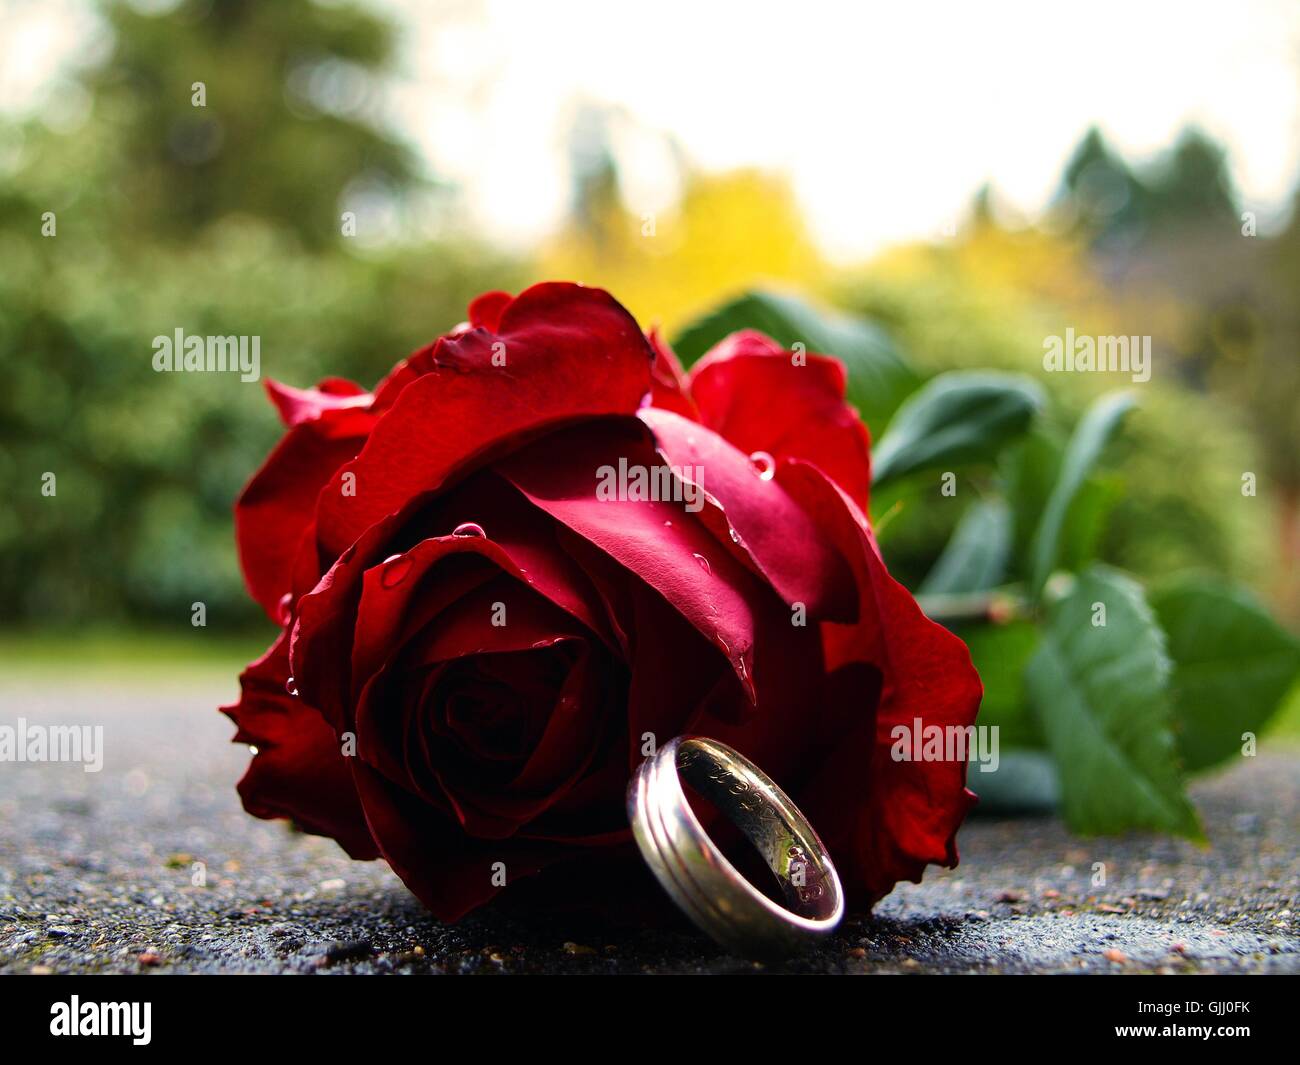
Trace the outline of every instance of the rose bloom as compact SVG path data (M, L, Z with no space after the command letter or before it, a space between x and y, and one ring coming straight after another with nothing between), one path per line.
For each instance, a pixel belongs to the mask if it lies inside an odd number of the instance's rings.
M844 399L845 370L831 357L793 355L755 331L729 336L684 376L675 355L603 290L549 282L514 297L494 291L472 302L467 323L403 360L372 392L333 378L310 390L267 384L288 431L235 505L239 553L249 591L283 630L267 652L242 674L235 741L257 749L238 789L248 812L333 838L355 859L383 858L433 913L450 921L534 876L572 903L609 894L608 882L591 872L634 855L624 789L652 743L697 733L731 744L777 780L814 824L841 872L849 905L863 910L930 863L956 864L955 832L971 803L962 762L896 762L889 756L894 725L969 726L982 693L964 644L924 616L908 592L888 575L866 517L870 476L868 432ZM598 492L602 467L680 472L672 493Z

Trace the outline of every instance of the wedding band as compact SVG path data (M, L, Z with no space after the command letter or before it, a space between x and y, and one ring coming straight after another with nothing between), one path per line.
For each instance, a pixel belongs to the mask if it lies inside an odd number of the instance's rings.
M723 743L702 737L677 737L643 762L629 784L627 798L629 817L640 852L664 889L700 929L733 954L758 960L791 955L833 931L844 913L843 891L832 861L810 824L781 789L745 757ZM775 875L784 906L772 901L737 871L705 832L686 797L682 781L709 801L744 833Z

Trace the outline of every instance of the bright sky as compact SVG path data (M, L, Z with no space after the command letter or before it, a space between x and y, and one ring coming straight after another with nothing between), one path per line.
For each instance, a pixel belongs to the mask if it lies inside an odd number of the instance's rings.
M963 212L977 186L991 180L1009 204L1031 215L1047 202L1066 156L1094 122L1126 153L1144 159L1167 147L1183 124L1196 122L1229 147L1235 179L1248 207L1265 215L1284 206L1300 174L1300 4L1293 0L1236 0L1219 3L1160 0L884 2L723 0L372 0L406 25L401 68L387 101L393 123L428 154L433 171L458 183L475 223L495 238L523 246L551 230L566 209L570 190L567 149L575 115L588 105L611 111L624 186L636 212L661 209L674 193L674 151L706 170L752 165L787 173L818 239L836 258L860 257L896 241L933 236ZM77 4L64 0L0 0L0 108L21 102L85 36Z

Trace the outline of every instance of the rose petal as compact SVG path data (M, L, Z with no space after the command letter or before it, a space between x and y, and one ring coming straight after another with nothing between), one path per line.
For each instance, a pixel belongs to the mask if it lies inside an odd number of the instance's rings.
M752 665L756 610L774 610L789 616L773 591L742 566L681 503L672 501L603 499L596 498L597 470L604 466L617 469L621 457L631 466L662 466L644 425L634 419L612 419L550 434L545 440L498 463L495 467L535 505L597 547L655 589L728 658L745 688L752 692Z
M883 676L878 708L872 715L868 693L864 693L860 723L841 738L799 798L839 866L852 904L868 908L901 880L919 882L926 864L956 865L956 833L975 796L965 789L965 762L904 762L891 759L892 731L896 725L968 726L975 720L983 690L965 645L953 634L926 618L910 594L888 574L867 522L857 505L813 466L791 462L777 475L851 561L861 599L861 621L852 626L823 623L828 671L863 662L874 664Z
M407 385L375 427L360 454L322 488L317 509L317 536L323 558L335 558L370 526L401 507L415 495L438 488L524 436L569 419L634 412L650 387L649 369L653 354L631 315L605 291L554 282L529 288L503 310L497 331L480 328L437 342L432 371Z
M646 756L642 749L649 736L656 746L687 730L702 712L704 703L722 679L729 679L739 695L740 685L718 648L697 631L668 601L598 548L571 532L560 541L581 565L607 602L612 619L624 637L624 656L632 675L626 701L627 737L627 769L635 769Z
M379 853L369 833L345 758L333 731L312 707L285 692L288 675L287 640L283 632L267 652L240 675L241 697L237 703L221 709L239 726L234 741L258 748L238 788L245 808L250 814L264 819L290 818L306 832L333 837L352 858L374 859Z
M794 365L789 352L763 334L748 329L725 338L698 362L689 375L689 391L699 411L699 421L723 436L746 455L761 450L778 459L798 459L818 466L866 512L871 478L868 433L856 411L845 403L846 370L837 359L807 353L805 365Z
M807 615L814 619L855 620L857 607L850 568L808 516L774 478L764 480L753 462L718 434L672 413L645 407L637 416L648 425L669 462L707 494L709 502L700 515L726 549L746 554L788 605L803 604ZM709 517L722 519L711 525Z
M656 408L674 412L692 420L698 420L698 411L689 394L686 375L676 354L655 328L646 335L654 354L651 370L652 385L651 392L651 403Z
M294 388L271 379L265 380L265 388L276 406L285 425L291 428L304 422L318 420L329 412L344 411L368 411L373 397L362 387L344 379L328 377L313 389ZM350 429L347 418L334 419L335 435L356 435L369 431L370 419L357 418L355 429Z
M299 616L293 635L291 658L313 702L340 731L348 727L350 703L354 693L348 665L352 660L356 613L365 572L392 554L404 551L431 529L446 533L470 518L484 525L486 537L429 537L436 541L455 540L449 548L425 548L416 560L422 572L444 554L459 551L483 554L501 569L513 574L582 623L610 647L616 644L598 596L582 572L555 543L554 522L526 502L513 486L487 471L467 481L442 498L431 501L418 496L402 511L371 527L354 547L345 552L315 588L298 602ZM373 646L383 648L398 636L395 632L361 629ZM416 572L403 587L411 590L421 584Z
M492 785L477 774L454 772L450 767L434 769L464 830L475 838L505 838L519 833L522 827L561 800L586 771L603 744L606 724L611 718L608 692L600 682L602 669L591 662L589 648L584 647L550 713L543 736L519 773L504 785Z
M242 491L235 505L235 528L240 563L249 593L278 625L287 620L279 603L293 589L295 560L313 528L312 516L319 493L334 472L357 455L374 421L373 415L360 407L349 405L331 406L327 394L309 397L305 390L293 390L298 396L289 400L281 385L280 392L272 391L287 419L297 419L261 468Z
M476 840L468 837L458 824L385 778L360 760L352 760L353 777L371 833L384 858L407 886L441 921L453 922L498 894L503 874L506 886L564 859L572 852L564 845L522 840Z
M476 298L469 304L468 319L471 327L482 328L495 332L499 330L501 318L507 307L512 303L514 298L509 293L497 290L485 293Z

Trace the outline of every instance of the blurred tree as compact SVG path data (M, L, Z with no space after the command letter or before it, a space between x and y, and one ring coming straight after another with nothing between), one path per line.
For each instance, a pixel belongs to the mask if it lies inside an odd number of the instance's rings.
M378 179L392 201L417 200L427 191L406 149L372 120L366 101L391 52L388 25L350 6L286 0L273 4L221 0L150 15L115 1L104 8L114 39L106 58L82 74L90 105L80 125L55 132L42 121L0 122L0 414L0 473L9 495L0 511L0 622L78 624L129 618L189 627L192 602L203 601L211 628L247 624L259 614L242 592L231 530L231 502L281 432L261 387L228 374L154 373L152 339L180 328L190 335L258 336L263 375L306 385L328 375L348 375L370 386L399 358L462 319L468 299L487 288L519 286L520 264L463 237L364 244L345 236L339 214ZM205 82L207 107L192 106L193 82ZM363 236L373 219L360 209L357 230Z
M988 189L976 196L969 221L953 242L897 249L842 292L850 304L895 322L905 346L932 368L998 365L1036 370L1043 338L1069 327L1096 335L1151 335L1154 352L1153 380L1140 388L1141 406L1123 440L1129 486L1108 529L1107 557L1151 577L1178 567L1199 567L1250 577L1291 619L1300 619L1300 322L1294 295L1300 287L1300 220L1272 240L1243 225L1222 147L1196 129L1184 130L1170 150L1142 168L1131 167L1094 128L1086 133L1064 169L1046 232L1002 225ZM1056 374L1045 381L1067 411L1117 381ZM1258 496L1242 495L1242 476L1256 476ZM901 515L892 531L901 534L910 519Z
M1095 244L1105 246L1118 241L1129 242L1144 229L1148 214L1147 191L1120 156L1111 150L1100 131L1094 127L1089 129L1065 166L1054 209L1067 229L1087 234Z
M1184 225L1234 226L1238 210L1229 172L1226 150L1201 131L1193 127L1181 133L1171 152L1156 162L1149 172L1144 200L1153 227Z
M120 0L111 0L103 9L114 44L106 62L87 73L84 80L93 97L96 121L109 124L117 151L114 170L115 211L124 222L175 240L190 241L206 226L236 211L276 222L316 249L334 243L340 230L339 211L345 192L361 189L399 199L421 182L415 154L378 125L380 81L393 57L394 28L352 4L323 5L312 0L187 0L164 14L147 14Z
M1094 127L1088 130L1065 166L1053 210L1057 227L1085 236L1100 254L1123 254L1145 240L1174 229L1229 226L1238 214L1231 184L1225 150L1196 127L1183 129L1171 150L1140 171L1135 171L1107 143L1099 130Z

